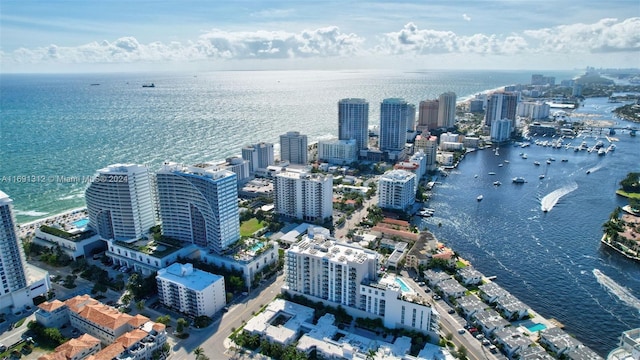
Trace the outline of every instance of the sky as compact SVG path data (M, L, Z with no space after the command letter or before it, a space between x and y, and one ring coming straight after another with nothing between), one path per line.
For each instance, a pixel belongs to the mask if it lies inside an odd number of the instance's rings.
M640 67L640 0L471 0L369 1L296 0L292 1L224 0L90 0L2 0L0 7L0 73L27 72L55 73L64 72L190 70L188 71L271 69L485 69L559 70L582 68L587 66L617 68Z

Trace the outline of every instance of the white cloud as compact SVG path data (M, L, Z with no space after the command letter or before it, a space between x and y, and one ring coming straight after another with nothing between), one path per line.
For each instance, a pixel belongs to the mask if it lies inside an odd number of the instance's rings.
M582 59L586 53L591 55L616 53L628 63L629 55L640 50L640 18L636 17L623 20L608 18L589 24L579 23L554 27L528 30L519 33L499 34L480 33L465 35L434 29L421 29L411 21L398 31L385 33L378 37L370 39L372 43L368 49L364 47L365 39L357 34L342 32L336 25L298 32L280 31L228 31L217 29L208 31L191 41L142 43L132 36L122 37L112 41L97 41L77 46L61 46L54 44L38 48L21 48L14 51L0 51L0 60L3 66L18 67L22 64L42 65L55 64L120 64L180 62L191 62L215 60L242 60L319 59L334 58L338 61L359 59L363 64L372 59L385 60L384 56L408 55L425 56L436 54L447 54L471 59L472 55L489 56L520 56L531 59L531 55L559 55ZM463 14L463 19L471 18Z
M462 16L464 20L468 22L471 21L471 17L469 16L468 16L465 12Z

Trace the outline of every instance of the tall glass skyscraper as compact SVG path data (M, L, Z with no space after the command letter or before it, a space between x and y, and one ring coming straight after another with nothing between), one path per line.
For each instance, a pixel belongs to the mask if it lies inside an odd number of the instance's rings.
M220 170L214 166L202 167L181 165L174 163L167 163L156 174L156 194L161 222L162 234L169 237L210 249L218 254L222 253L240 238L237 184L236 174L227 170Z
M369 104L365 99L353 98L339 100L338 107L338 112L339 140L346 140L355 139L356 141L357 152L368 148L368 124Z
M380 109L380 142L379 146L381 151L398 152L403 150L406 144L407 136L407 122L409 110L408 104L404 99L396 98L383 99Z
M440 95L438 100L439 104L438 113L438 127L447 128L452 128L455 124L456 98L456 94L453 92L447 92Z
M12 210L12 200L4 192L0 191L0 280L0 299L5 295L27 287L27 280L25 270L26 259L22 247L17 235L15 219Z

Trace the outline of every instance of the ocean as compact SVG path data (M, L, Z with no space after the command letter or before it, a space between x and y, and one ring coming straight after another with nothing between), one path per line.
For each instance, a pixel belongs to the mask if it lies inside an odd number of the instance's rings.
M188 73L46 75L0 74L0 189L13 199L18 222L22 223L83 206L86 181L98 169L114 163L140 163L156 170L164 160L189 164L225 158L239 153L243 145L263 141L278 143L278 136L288 131L301 131L312 141L337 137L337 104L340 99L352 97L365 98L370 102L370 125L379 124L379 103L385 98L401 97L417 106L420 100L431 99L446 91L454 91L460 100L486 90L517 83L529 83L532 71L231 71L192 74ZM640 326L639 313L598 283L592 271L596 268L640 296L639 267L600 246L601 225L615 206L623 203L613 193L619 181L638 161L637 142L621 134L617 152L597 160L594 154L560 163L560 154L549 168L549 178L539 184L531 162L535 156L546 156L547 148L528 148L531 169L518 162L519 148L501 148L499 158L486 150L470 154L454 172L436 187L430 207L437 208L436 216L423 224L487 275L499 276L496 281L546 317L558 319L567 326L566 330L603 355L615 346L621 331ZM503 184L498 190L481 181L498 158L512 160L501 170L510 171L503 176L495 170ZM573 188L572 175L577 188L559 197L550 212L542 214L539 203L553 190ZM575 77L580 72L544 72L558 81ZM582 174L591 161L601 161L604 165L587 177ZM515 188L509 180L511 176L526 176L530 182ZM552 174L563 166L568 173ZM142 88L146 83L155 83L155 88ZM475 199L481 192L485 199L479 203Z

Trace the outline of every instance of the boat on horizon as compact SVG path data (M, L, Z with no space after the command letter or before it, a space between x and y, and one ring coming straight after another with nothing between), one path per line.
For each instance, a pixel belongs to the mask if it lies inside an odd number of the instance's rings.
M155 86L155 84L153 83L149 83L151 84L143 84L142 87L145 88L154 88Z

